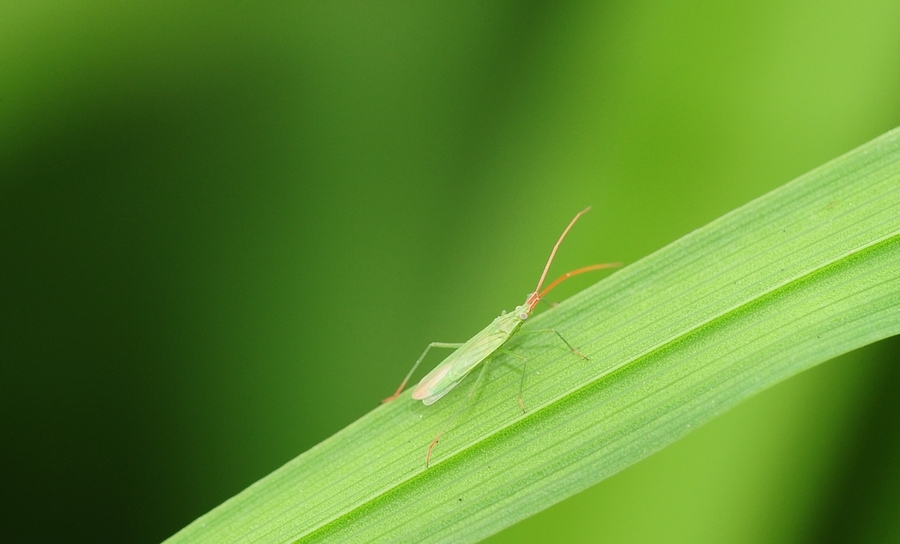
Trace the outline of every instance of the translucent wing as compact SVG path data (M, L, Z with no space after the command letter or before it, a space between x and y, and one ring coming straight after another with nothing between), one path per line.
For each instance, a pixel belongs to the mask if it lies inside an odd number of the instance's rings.
M475 367L492 354L509 339L510 334L503 330L499 330L493 323L473 337L462 346L451 354L420 381L412 393L412 399L422 400L425 405L432 404L444 396L451 390Z

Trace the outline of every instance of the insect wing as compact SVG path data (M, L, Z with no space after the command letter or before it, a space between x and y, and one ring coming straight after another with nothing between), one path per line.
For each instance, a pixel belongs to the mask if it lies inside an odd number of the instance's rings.
M427 406L432 404L436 402L441 398L452 390L461 380L451 383L441 391L430 396L426 397L422 399L423 403Z
M412 394L413 399L422 400L425 405L431 405L449 392L476 366L483 361L505 343L510 336L504 331L489 328L484 330L449 356L420 381Z

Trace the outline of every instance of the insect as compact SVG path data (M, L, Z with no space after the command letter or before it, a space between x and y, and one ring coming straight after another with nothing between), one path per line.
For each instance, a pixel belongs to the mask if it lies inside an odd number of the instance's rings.
M479 364L485 363L469 395L469 399L480 382L488 361L497 352L508 353L523 360L522 378L517 399L523 414L525 409L521 393L525 375L525 358L504 348L504 344L515 334L532 313L536 306L547 293L564 280L586 272L620 266L620 263L604 263L591 265L568 272L550 283L545 289L541 290L550 266L561 243L580 216L589 211L590 206L575 215L558 239L552 250L534 291L528 295L524 303L518 306L511 312L503 312L486 327L465 343L431 342L410 370L394 394L384 399L382 403L393 401L401 394L410 378L432 347L456 349L422 379L412 392L412 399L421 400L426 406L435 403L455 387ZM577 356L588 359L570 344L554 329L541 329L522 332L543 333L553 333ZM458 410L429 446L426 458L426 469L429 463L432 451L449 425L460 411Z

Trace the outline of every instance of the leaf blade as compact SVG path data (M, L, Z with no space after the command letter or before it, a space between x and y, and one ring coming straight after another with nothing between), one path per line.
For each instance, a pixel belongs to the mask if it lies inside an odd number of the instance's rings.
M479 400L436 448L431 469L424 471L425 448L467 391L465 384L437 405L427 408L405 396L374 411L202 517L169 540L208 542L478 540L591 485L652 453L749 396L819 362L900 331L900 131L895 130L718 219L529 321L529 327L558 329L591 360L574 362L571 353L532 335L516 336L508 345L529 359L525 393L530 412L522 418L515 403L519 373L495 363Z

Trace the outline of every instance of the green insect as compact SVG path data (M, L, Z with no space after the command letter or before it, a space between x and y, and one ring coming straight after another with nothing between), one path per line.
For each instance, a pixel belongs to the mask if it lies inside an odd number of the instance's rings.
M504 344L518 331L523 323L532 313L535 307L547 293L564 280L576 275L591 271L616 267L621 263L605 263L591 265L568 272L555 280L542 290L542 286L550 266L561 243L579 217L591 209L588 207L580 212L572 219L555 244L534 292L530 293L523 304L518 306L511 313L503 312L480 332L464 343L432 342L417 360L394 394L381 402L391 402L401 394L410 378L431 348L447 348L455 350L422 379L412 392L412 399L421 400L426 406L435 403L455 387L478 365L489 360L498 350L523 359L522 379L517 399L523 414L525 409L521 394L525 373L523 357L503 348ZM523 332L553 333L575 354L584 359L588 359L570 344L555 329L542 329ZM458 410L429 446L426 458L426 468L429 463L432 451L451 422L459 412ZM484 372L485 364L469 397L477 387Z

